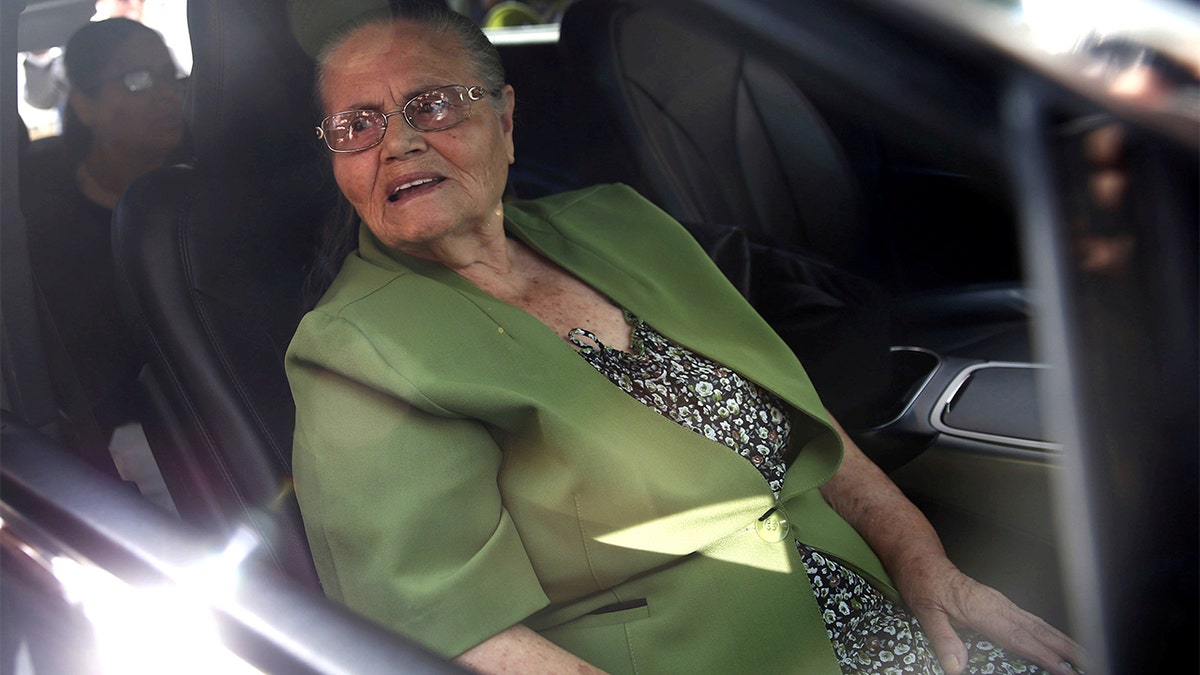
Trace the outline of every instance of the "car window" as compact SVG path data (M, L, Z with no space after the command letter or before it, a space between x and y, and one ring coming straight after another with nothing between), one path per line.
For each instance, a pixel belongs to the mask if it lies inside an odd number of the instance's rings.
M561 20L564 11L575 0L448 0L448 5L457 11L472 18L483 28L499 28L541 25L557 25Z
M31 1L22 16L22 28L30 15L40 15L37 26L43 30L43 36L28 37L31 50L19 53L17 66L18 111L29 132L31 140L57 136L62 132L61 107L65 101L65 76L62 65L63 44L80 25L79 20L87 20L87 11L92 8L84 6L82 13L77 9L70 12L56 11L55 5L69 4ZM144 0L140 21L159 32L171 51L181 75L189 75L192 67L192 55L187 23L185 0ZM103 0L96 2L91 21L109 18L110 14ZM59 39L47 38L51 34Z

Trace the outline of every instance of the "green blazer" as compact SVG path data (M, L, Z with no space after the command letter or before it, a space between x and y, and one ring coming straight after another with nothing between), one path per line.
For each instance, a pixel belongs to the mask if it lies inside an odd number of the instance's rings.
M849 563L894 598L882 566L862 539L825 504L817 489L838 467L842 447L800 363L678 223L625 186L611 185L505 205L507 231L636 314L669 338L726 365L780 396L794 408L790 465L778 504L757 469L730 449L670 421L613 386L560 337L531 315L494 298L443 266L387 250L363 226L359 246L317 308L303 319L288 351L287 368L297 408L294 463L296 489L318 573L327 594L350 608L452 657L519 621L610 673L839 672L793 539L798 538ZM778 516L762 519L776 505L790 522L790 534L780 535Z

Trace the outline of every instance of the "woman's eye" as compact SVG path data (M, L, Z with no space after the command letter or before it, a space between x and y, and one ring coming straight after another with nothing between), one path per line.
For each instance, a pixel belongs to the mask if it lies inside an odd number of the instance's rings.
M377 124L372 116L368 115L358 115L349 121L346 127L349 132L361 132L369 130Z
M438 95L423 99L420 99L416 102L414 114L435 117L445 114L451 107L450 101L446 97Z

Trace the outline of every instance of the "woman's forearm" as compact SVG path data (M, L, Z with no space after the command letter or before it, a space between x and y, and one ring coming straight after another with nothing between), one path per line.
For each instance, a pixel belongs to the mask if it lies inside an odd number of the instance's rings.
M859 533L875 552L903 595L913 575L939 574L953 568L935 531L927 519L883 472L868 459L835 421L835 425L846 447L843 462L834 477L821 488L823 498Z
M983 634L1012 652L1032 660L1050 673L1075 674L1072 664L1080 663L1081 651L1071 639L1037 617L1017 607L1002 594L963 575L947 557L933 526L896 486L838 427L846 448L843 464L821 491L831 506L859 532L883 563L900 594L919 621L948 675L958 675L966 663L967 652L956 630L960 628Z

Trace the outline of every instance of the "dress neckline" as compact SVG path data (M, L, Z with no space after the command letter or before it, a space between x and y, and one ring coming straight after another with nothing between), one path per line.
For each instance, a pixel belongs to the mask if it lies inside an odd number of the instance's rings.
M645 327L645 322L627 309L621 307L626 323L632 327L630 338L630 347L628 351L613 348L606 345L592 332L582 327L577 327L570 330L565 337L580 353L586 355L598 350L602 352L611 353L636 358L643 356L645 351L644 333Z

